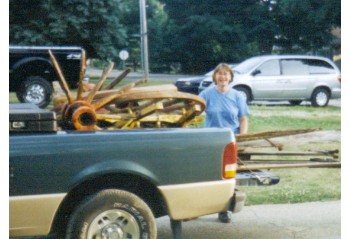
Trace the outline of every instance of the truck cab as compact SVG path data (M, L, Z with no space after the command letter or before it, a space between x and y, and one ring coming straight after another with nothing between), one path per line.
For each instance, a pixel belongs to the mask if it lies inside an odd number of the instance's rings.
M37 105L41 108L45 108L50 103L53 90L52 82L58 80L58 76L51 61L50 62L49 49L55 55L67 82L72 89L76 88L79 80L82 67L85 69L85 50L80 47L57 47L35 46L9 46L9 88L10 92L16 92L16 95L19 101L23 103L33 103ZM87 76L84 81L88 81Z

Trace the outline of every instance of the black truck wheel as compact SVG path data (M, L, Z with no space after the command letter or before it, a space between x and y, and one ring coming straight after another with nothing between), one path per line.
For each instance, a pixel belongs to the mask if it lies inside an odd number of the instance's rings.
M17 92L16 93L18 100L23 103L33 103L40 107L40 108L44 108L50 103L51 99L52 92L53 90L51 84L45 79L39 76L33 76L26 78L24 82L21 86L19 91Z
M155 219L151 210L144 201L132 193L126 191L111 189L104 190L88 198L74 211L68 225L66 239L80 239L103 238L136 239L156 239L157 233Z

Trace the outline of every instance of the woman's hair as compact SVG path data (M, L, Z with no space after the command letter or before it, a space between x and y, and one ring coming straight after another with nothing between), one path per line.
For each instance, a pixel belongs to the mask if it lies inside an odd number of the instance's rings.
M212 75L213 82L216 84L215 77L216 73L220 70L224 70L230 73L231 77L231 80L229 82L230 84L233 80L234 76L234 74L231 68L228 64L224 63L220 63L215 69Z

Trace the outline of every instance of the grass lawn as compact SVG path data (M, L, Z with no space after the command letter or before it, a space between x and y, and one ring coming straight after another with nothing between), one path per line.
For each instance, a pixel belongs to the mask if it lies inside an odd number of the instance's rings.
M239 189L247 194L247 201L246 205L271 204L292 203L296 203L316 201L322 201L339 200L341 197L341 185L340 169L324 168L301 168L297 169L277 169L269 171L281 177L279 184L272 186L248 187L239 187Z
M341 169L337 168L297 168L293 169L274 169L269 171L281 177L279 184L272 186L248 187L239 187L239 189L247 193L247 205L308 202L313 201L341 200ZM266 106L250 105L251 114L249 117L249 132L256 132L289 129L320 128L323 130L340 130L341 126L341 108L329 106L324 108L316 108L309 106ZM301 151L309 149L316 150L328 150L341 149L340 142L319 141L306 144L294 144L290 142L290 148L295 151ZM287 150L289 145L284 144Z

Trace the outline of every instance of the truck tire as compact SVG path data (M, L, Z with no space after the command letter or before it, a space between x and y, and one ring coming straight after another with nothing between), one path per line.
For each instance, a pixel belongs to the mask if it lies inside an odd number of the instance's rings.
M66 239L72 239L111 238L153 239L157 239L157 233L155 219L151 210L144 201L132 193L125 191L113 189L107 189L109 190L104 190L86 199L73 213L69 221L66 235Z
M44 108L50 103L53 90L52 85L45 79L39 76L33 76L26 78L24 82L21 86L18 92L16 92L17 97L20 102L25 103L33 103L40 107L40 108Z
M317 107L323 107L327 106L330 98L330 94L328 90L324 88L316 88L312 94L311 98L311 102L312 106Z

